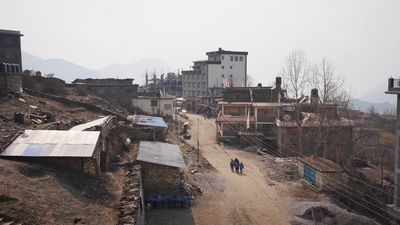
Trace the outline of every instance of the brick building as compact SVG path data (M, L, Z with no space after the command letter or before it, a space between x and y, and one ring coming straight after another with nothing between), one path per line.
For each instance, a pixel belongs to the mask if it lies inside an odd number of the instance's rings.
M281 77L276 77L276 86L272 87L262 87L260 83L257 87L239 87L227 88L223 90L223 94L222 101L218 102L220 112L217 118L218 134L223 139L229 138L230 139L247 139L246 136L261 136L276 139L275 130L275 120L279 118L282 99L284 98L284 91L281 87Z

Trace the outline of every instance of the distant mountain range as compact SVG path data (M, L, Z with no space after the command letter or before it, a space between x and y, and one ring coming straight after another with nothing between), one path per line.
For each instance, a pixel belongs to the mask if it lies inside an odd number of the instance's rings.
M359 99L353 99L352 104L353 104L353 108L364 112L369 112L370 107L373 106L375 110L376 113L383 114L393 114L393 116L396 112L396 106L393 104L387 102L381 103L377 103L363 100Z
M170 67L160 59L152 58L143 59L127 65L117 64L113 64L105 67L98 70L86 68L77 64L68 61L63 59L43 59L26 52L22 52L23 69L42 71L42 74L54 73L56 77L64 80L67 82L71 82L78 78L134 78L137 83L142 83L145 79L146 70L148 70L150 75L154 70L159 73L160 71L169 72L170 71Z

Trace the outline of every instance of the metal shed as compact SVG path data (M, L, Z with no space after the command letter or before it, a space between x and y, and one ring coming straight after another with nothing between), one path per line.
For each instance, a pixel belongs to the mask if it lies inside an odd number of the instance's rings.
M184 168L186 166L180 149L178 145L171 144L160 142L145 142L140 142L139 152L137 158L138 161L146 162L156 164L174 167L180 168Z

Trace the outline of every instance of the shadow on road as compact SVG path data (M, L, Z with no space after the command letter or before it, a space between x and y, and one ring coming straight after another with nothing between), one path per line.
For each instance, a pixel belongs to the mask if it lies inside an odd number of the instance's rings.
M148 211L146 211L146 224L149 225L178 225L182 224L187 225L193 225L195 224L191 209L187 209L152 209Z

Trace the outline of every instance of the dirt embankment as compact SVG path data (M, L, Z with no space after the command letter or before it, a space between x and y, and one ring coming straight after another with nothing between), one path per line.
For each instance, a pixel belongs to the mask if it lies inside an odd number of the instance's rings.
M119 181L118 175L106 174L98 179L88 177L52 169L44 166L28 163L3 160L0 159L0 195L10 197L16 200L15 202L0 202L0 217L4 217L25 224L114 224L116 219L113 213L112 203L117 199L119 193L113 193L112 186Z

